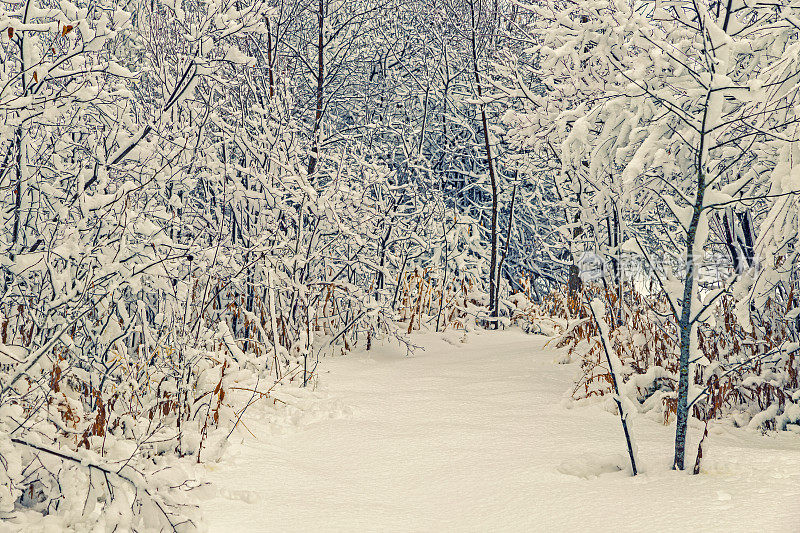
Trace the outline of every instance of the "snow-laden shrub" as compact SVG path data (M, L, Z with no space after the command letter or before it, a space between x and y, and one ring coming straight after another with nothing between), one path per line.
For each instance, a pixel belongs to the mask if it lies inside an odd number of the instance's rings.
M396 220L388 198L416 196L411 186L391 184L387 167L367 161L355 150L319 157L314 188L305 173L306 148L297 139L297 124L288 111L292 87L282 86L261 107L251 104L264 96L250 80L250 62L239 46L265 29L268 5L253 0L221 14L222 4L139 3L134 17L117 2L83 5L34 1L0 10L2 70L0 148L4 156L0 200L5 218L2 234L2 300L0 304L0 514L3 524L23 530L41 526L135 530L191 529L201 525L193 501L199 481L193 465L218 457L230 432L246 415L246 405L233 400L237 391L280 404L272 395L275 387L308 385L316 379L315 337L342 344L356 334L393 335L390 289L375 282L378 278L397 279L394 269L410 252L404 241L387 243L383 230L416 227L425 238L437 239L438 227L418 223L430 218L430 210ZM383 265L361 259L384 254ZM187 28L203 28L204 35L187 35Z
M702 421L717 418L730 418L734 424L757 428L785 429L786 425L797 422L800 385L798 381L798 344L790 341L796 334L792 320L786 320L795 301L791 298L780 303L777 294L765 304L749 331L741 326L730 297L721 297L709 311L709 317L699 330L699 351L703 356L693 361L689 399L692 415ZM644 295L626 285L624 304L620 305L616 293L590 286L587 292L601 295L608 300L606 321L617 326L609 332L613 349L623 364L622 380L624 393L639 406L640 412L652 412L667 422L675 414L678 364L677 327L669 318L664 298ZM561 318L569 322L568 328L558 336L557 346L566 347L570 357L579 361L582 371L573 391L573 399L607 395L611 390L609 370L603 356L596 326L587 313L586 304L576 300L570 305L571 297L553 295L564 304L558 308ZM565 311L571 307L575 311L567 315Z

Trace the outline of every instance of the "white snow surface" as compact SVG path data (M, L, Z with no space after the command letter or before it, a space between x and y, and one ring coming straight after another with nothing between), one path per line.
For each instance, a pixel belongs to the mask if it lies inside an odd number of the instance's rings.
M202 503L211 531L724 531L800 531L800 436L792 432L763 434L725 424L713 425L706 441L702 472L698 476L670 470L675 427L640 415L632 428L639 446L640 476L630 477L621 428L607 401L576 404L568 399L578 372L577 366L555 364L559 352L545 345L549 339L514 331L469 333L466 344L461 342L462 333L412 335L412 342L423 347L407 357L399 347L385 346L364 353L322 359L321 390L316 393L331 408L329 416L315 416L277 432L267 416L246 421L251 434L237 430L225 460L208 466L216 497ZM693 466L700 427L690 428L688 471Z

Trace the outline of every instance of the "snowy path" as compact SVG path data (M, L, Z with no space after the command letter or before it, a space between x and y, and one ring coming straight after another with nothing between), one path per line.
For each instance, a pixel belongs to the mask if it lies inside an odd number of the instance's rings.
M355 410L351 417L320 421L284 435L244 439L210 475L225 496L204 503L212 531L786 531L800 531L800 436L785 434L766 437L731 428L719 428L711 433L703 475L695 476L669 471L673 429L640 416L634 427L644 474L634 479L616 469L624 450L618 419L598 405L566 409L561 402L577 371L576 366L553 364L554 351L542 348L546 339L513 332L474 335L466 345L426 335L413 339L427 348L408 358L390 350L325 360L325 388ZM248 426L257 434L263 428Z

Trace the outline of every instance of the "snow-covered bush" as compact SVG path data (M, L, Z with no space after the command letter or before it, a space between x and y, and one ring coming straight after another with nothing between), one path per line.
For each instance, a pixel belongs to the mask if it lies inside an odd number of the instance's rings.
M731 299L723 296L713 307L714 320L700 327L699 340L703 357L692 362L692 385L690 389L690 406L694 417L702 421L726 417L741 425L753 419L749 426L755 428L785 429L787 423L796 423L799 393L797 343L787 341L793 337L793 325L785 319L785 302L779 305L773 300L764 307L760 319L749 332L739 325ZM613 349L623 365L623 391L639 408L640 412L652 412L666 423L674 418L677 402L678 350L675 321L668 317L668 306L663 296L644 295L627 286L623 309L624 321L609 332ZM572 393L577 400L610 393L610 375L601 347L596 325L588 319L586 304L582 304L569 329L559 336L557 346L567 347L569 355L581 365L582 373ZM588 293L601 295L610 303L607 309L618 304L615 293L592 287ZM606 319L610 324L615 318L614 313L608 309Z
M260 0L197 3L164 1L57 2L29 0L5 5L0 12L1 77L0 198L4 213L0 315L0 507L4 524L139 530L190 529L200 525L192 497L200 481L192 465L219 457L229 432L247 413L238 396L270 397L275 387L308 385L316 380L318 359L328 348L348 350L427 325L437 328L470 327L485 316L485 236L481 221L468 217L453 203L423 132L413 143L421 148L402 156L393 144L405 136L392 122L408 113L384 104L385 123L359 101L361 93L417 82L400 67L365 79L365 58L387 54L396 45L365 36L403 29L413 10L392 12L391 24L378 24L379 5L367 3L360 17L342 17L349 4L330 1L319 14L316 5L271 6ZM311 69L304 51L316 46L318 64ZM298 64L309 77L290 75Z

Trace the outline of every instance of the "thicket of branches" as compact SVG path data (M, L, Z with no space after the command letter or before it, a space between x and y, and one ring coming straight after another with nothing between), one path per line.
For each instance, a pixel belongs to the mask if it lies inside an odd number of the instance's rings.
M494 76L497 94L514 108L506 116L514 146L538 156L556 193L562 214L561 236L575 274L566 300L555 299L550 305L556 315L574 319L564 340L583 354L584 376L575 393L584 396L607 392L616 372L605 363L599 330L604 321L611 325L610 343L619 357L629 396L644 409L676 414L675 468L684 469L689 417L707 419L735 414L736 424L781 429L800 420L798 385L798 266L798 203L797 144L800 30L794 2L692 1L637 2L550 1L532 4L525 54L509 54L497 61ZM592 317L587 300L598 296L605 301L606 317ZM578 270L594 279L581 291ZM698 449L695 474L703 451Z
M798 422L798 224L796 120L798 11L791 3L542 1L527 7L503 0L129 1L80 2L23 0L0 9L0 158L0 199L3 209L0 322L0 512L7 523L99 524L103 528L190 529L197 525L192 464L216 457L248 405L231 401L235 391L266 399L277 387L314 385L320 354L363 347L422 328L500 327L513 321L565 328L564 341L580 352L585 371L576 395L605 394L615 377L599 352L603 321L611 326L606 340L620 361L620 391L644 409L677 416L675 467L684 468L687 419L735 414L754 427ZM607 317L592 322L589 297L604 298Z
M94 523L105 529L189 529L200 524L191 494L198 483L190 465L216 457L248 405L231 400L238 390L265 399L278 387L314 385L320 353L362 347L424 327L440 329L491 322L486 289L502 269L508 279L528 259L508 245L510 215L501 213L499 198L518 177L497 161L496 113L476 103L490 51L499 45L499 11L475 4L398 1L376 2L149 1L61 2L26 0L6 4L0 14L1 69L0 193L3 207L2 298L0 305L0 509L4 522L24 529L34 523L68 526ZM518 212L527 212L532 189L519 185Z

